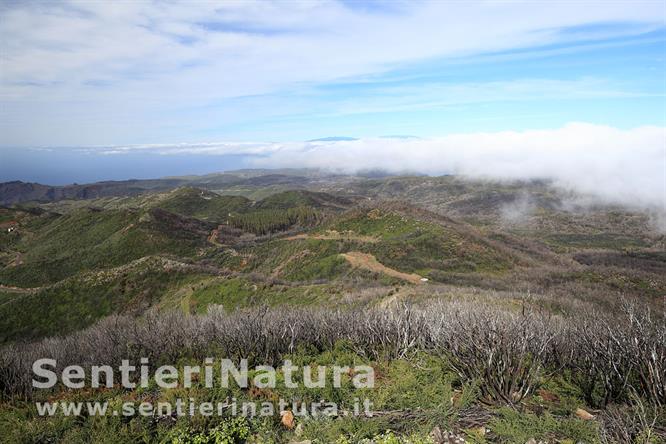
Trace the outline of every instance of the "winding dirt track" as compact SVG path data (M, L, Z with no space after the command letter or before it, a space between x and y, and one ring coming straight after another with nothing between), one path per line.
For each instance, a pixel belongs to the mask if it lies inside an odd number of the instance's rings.
M416 274L412 274L404 273L394 269L385 266L379 262L377 260L373 255L360 252L347 252L340 255L347 260L352 266L378 273L382 273L394 277L416 284L423 284L422 277Z
M24 294L33 293L37 292L43 288L44 287L25 287L7 286L0 284L0 291L3 291L7 292Z

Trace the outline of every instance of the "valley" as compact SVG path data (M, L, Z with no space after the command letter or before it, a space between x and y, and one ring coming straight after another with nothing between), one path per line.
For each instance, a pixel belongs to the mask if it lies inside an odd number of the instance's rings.
M542 319L556 319L573 332L580 324L596 330L597 326L587 315L614 320L628 303L662 316L666 292L666 255L657 213L594 203L542 182L479 182L451 176L366 178L356 176L232 173L217 177L157 180L123 189L115 183L107 195L106 184L93 185L100 192L89 198L69 199L67 193L51 198L14 203L5 195L0 221L13 227L0 232L0 339L6 352L29 343L27 350L95 334L101 327L125 336L107 322L160 326L162 322L211 322L221 316L231 322L239 316L278 316L269 313L319 313L323 316L374 316L384 312L394 321L414 310L420 317L437 307L450 315L460 309L469 326L492 322L516 322L522 316L538 330ZM396 367L432 360L439 346L415 337L411 347L386 349L390 359L379 353L385 345L360 346L342 324L329 345L311 343L309 351L299 349L303 359L323 359L337 341L350 341L355 354L364 347L369 354L356 355L389 373L401 371ZM562 394L567 382L538 375L527 379L553 398L545 408L553 415L553 437L565 422L578 430L573 436L589 436L596 425L575 418L574 409L559 399L583 409L606 408L598 387L588 393ZM455 361L469 352L453 349L442 364L451 390L473 391L474 371ZM521 392L519 406L529 416L511 420L504 410L483 409L491 428L501 429L502 421L532 420L534 395ZM505 392L481 385L474 396L494 406L514 402ZM465 415L455 403L448 408L460 415L446 420L451 427L474 437ZM189 357L189 346L168 351L173 356ZM408 382L395 380L381 390L398 390ZM4 356L6 370L21 363ZM241 189L238 181L228 179L236 174L244 176ZM385 407L400 405L383 399ZM544 355L544 367L553 365ZM282 350L292 356L297 349ZM183 333L194 327L182 325Z

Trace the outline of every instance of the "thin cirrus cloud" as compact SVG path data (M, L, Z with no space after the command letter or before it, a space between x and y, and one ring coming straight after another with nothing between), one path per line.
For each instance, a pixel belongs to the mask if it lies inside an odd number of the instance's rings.
M664 28L663 5L659 2L608 2L602 9L597 2L394 2L389 4L329 1L307 2L101 2L77 1L49 2L9 2L0 7L0 41L2 45L2 76L0 80L0 142L1 146L127 144L147 142L220 138L251 140L303 140L325 135L334 124L334 133L344 132L347 115L398 112L476 103L482 95L493 101L625 98L660 95L649 88L654 82L607 79L609 69L574 70L564 74L549 66L535 70L547 52L597 51L590 44L616 45L643 38ZM498 79L504 68L494 69L498 60L534 60L506 78ZM473 63L476 59L488 62L452 78L456 64ZM415 131L432 134L439 130L435 123L421 129L415 116L406 116ZM373 134L408 133L409 129L373 128ZM297 120L309 115L304 124L290 123L288 128L279 127L283 120ZM353 90L326 89L352 83L357 85ZM401 81L392 74L407 72ZM444 59L444 65L431 64Z

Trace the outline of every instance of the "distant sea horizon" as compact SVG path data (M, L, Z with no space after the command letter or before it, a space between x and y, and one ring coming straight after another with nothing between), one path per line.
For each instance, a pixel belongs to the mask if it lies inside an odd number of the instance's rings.
M182 154L156 155L152 153L130 153L114 155L88 153L72 148L36 149L22 149L0 148L0 183L13 181L32 182L56 186L96 182L112 180L153 179L171 176L202 175L251 167L248 161L251 156L245 155L226 155Z

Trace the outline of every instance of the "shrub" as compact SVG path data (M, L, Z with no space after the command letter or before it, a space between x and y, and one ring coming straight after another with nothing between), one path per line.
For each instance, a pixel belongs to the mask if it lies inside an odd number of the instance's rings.
M181 429L174 429L168 436L166 442L173 444L233 444L244 443L250 435L250 426L245 418L240 417L238 418L231 418L224 421L219 425L202 432L193 431L189 428Z
M139 319L129 316L111 316L84 330L66 336L49 338L26 344L12 344L0 350L0 388L5 396L31 396L31 363L40 358L55 358L59 366L105 364L117 368L123 359L138 362L140 357L147 357L153 367L188 357L199 359L212 355L234 359L247 358L250 364L279 364L284 355L293 353L301 346L317 351L333 350L337 343L344 342L355 354L376 360L406 358L422 351L442 357L463 382L477 381L484 400L489 403L514 404L531 394L549 373L566 371L592 404L606 405L611 402L625 402L633 391L655 406L663 406L666 353L666 327L662 317L630 305L614 317L593 314L568 318L554 317L525 309L520 313L481 308L473 303L441 302L427 307L401 306L390 308L315 309L299 308L256 308L227 313L217 310L204 315L188 316L177 312L151 313Z

